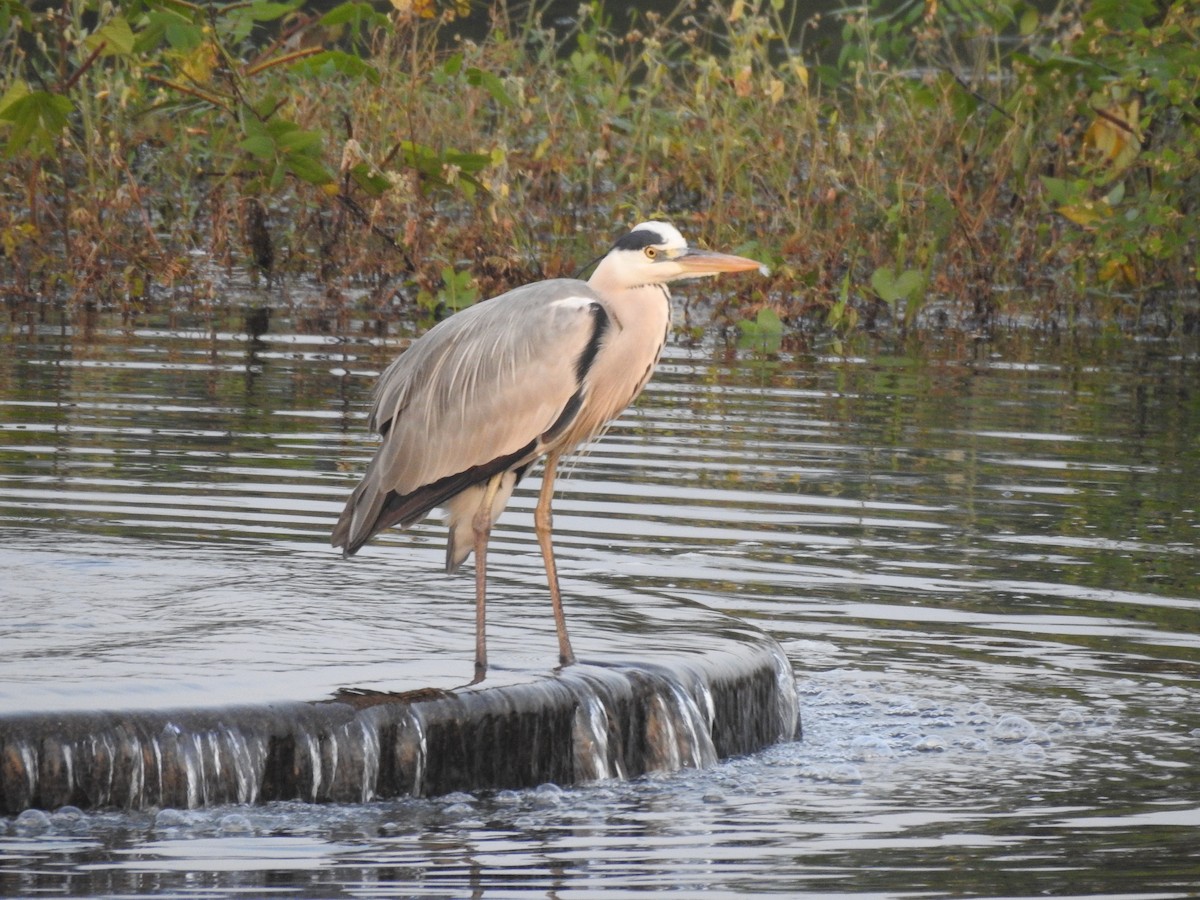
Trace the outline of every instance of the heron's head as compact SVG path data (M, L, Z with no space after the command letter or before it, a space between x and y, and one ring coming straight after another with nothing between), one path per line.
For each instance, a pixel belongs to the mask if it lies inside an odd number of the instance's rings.
M632 288L684 279L714 276L724 272L739 272L763 268L759 262L743 257L689 247L685 239L675 227L665 222L651 221L640 224L616 241L609 253L601 260L589 282L595 286L610 289Z

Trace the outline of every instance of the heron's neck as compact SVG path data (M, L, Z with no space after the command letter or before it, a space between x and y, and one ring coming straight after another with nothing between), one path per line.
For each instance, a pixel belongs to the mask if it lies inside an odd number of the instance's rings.
M604 301L609 312L616 320L616 324L622 329L631 327L640 328L669 322L671 315L670 292L665 284L649 284L615 289L600 287L593 280L588 284L593 287Z

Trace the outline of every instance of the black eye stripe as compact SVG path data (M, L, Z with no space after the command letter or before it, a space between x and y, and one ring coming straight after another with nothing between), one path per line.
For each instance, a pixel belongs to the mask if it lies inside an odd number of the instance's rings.
M650 229L642 228L626 234L616 241L613 249L628 250L642 250L650 246L666 243L664 237L660 234Z

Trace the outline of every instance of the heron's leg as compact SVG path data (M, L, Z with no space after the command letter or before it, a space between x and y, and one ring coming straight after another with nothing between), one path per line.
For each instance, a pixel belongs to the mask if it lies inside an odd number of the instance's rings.
M551 503L553 495L553 487L559 455L552 452L546 460L538 503L534 513L535 529L544 561L558 636L560 661L561 665L570 665L576 661L567 632L552 543L552 526Z
M485 487L483 498L472 522L474 539L476 593L476 643L474 683L482 681L486 674L487 666L486 637L486 550L492 524L492 506L504 473L493 475Z

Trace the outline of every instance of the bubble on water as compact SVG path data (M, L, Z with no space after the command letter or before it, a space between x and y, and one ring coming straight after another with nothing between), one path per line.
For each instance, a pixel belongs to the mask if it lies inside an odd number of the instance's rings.
M863 778L861 773L857 766L848 763L832 765L828 780L834 783L843 784L857 784L862 782Z
M476 799L472 794L460 791L442 795L438 800L443 804L448 805L470 805L474 803Z
M990 723L994 718L994 713L991 707L986 703L980 701L969 706L966 711L966 715L967 723L971 725L984 725Z
M1020 755L1022 759L1031 762L1042 762L1046 760L1047 756L1045 750L1040 745L1029 743L1020 744Z
M1048 746L1054 743L1051 734L1046 730L1035 728L1032 734L1028 735L1027 742Z
M945 715L946 712L938 702L930 698L921 696L903 698L904 702L903 706L913 714L919 715L925 718L934 718Z
M53 812L50 817L51 824L57 829L70 830L84 828L87 824L86 816L80 808L70 805L64 805Z
M1189 736L1200 739L1200 728L1195 728L1197 729L1193 729L1189 732Z
M941 752L947 749L946 743L941 737L932 735L926 735L916 742L913 746L915 750L922 752Z
M244 815L237 813L232 813L224 816L219 820L219 829L222 833L231 834L246 834L253 832L253 827L249 819Z
M1023 717L1015 714L1005 714L994 724L992 731L992 735L995 740L1008 743L1024 741L1031 737L1037 730L1033 724Z
M1061 711L1057 718L1057 722L1063 726L1074 727L1082 726L1087 721L1083 711L1077 708L1070 707Z
M820 781L838 784L859 784L863 780L861 772L856 765L846 763L840 764L811 764L803 766L799 771L800 777L814 781Z
M160 810L155 817L155 828L170 828L187 827L193 824L194 819L190 813L169 807Z
M910 716L918 714L918 708L911 698L902 695L894 698L890 701L890 705L885 713L890 716Z
M895 753L889 742L883 738L875 735L861 735L851 740L849 757L854 761L861 762L895 757Z
M450 819L462 819L473 815L475 811L471 805L466 803L454 803L446 806L442 809L443 814Z
M964 737L955 742L957 746L966 751L971 752L987 752L989 748L987 741L974 737Z
M562 804L565 792L557 785L550 783L545 783L535 788L532 792L533 805L538 808L549 808L556 807Z
M825 691L825 687L812 680L806 680L804 681L798 681L796 686L797 694L801 696L819 696Z
M45 832L51 829L52 825L50 816L44 811L37 809L26 809L17 816L15 823L18 832L28 834Z

